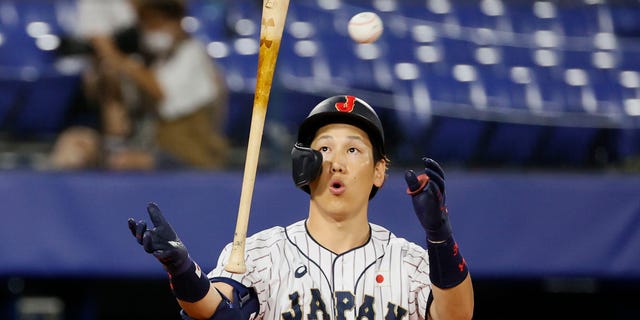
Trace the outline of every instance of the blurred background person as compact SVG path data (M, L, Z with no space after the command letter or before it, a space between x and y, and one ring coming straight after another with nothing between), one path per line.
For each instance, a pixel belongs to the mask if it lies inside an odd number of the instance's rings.
M78 125L65 130L56 140L53 146L50 158L51 165L55 168L65 170L88 169L96 169L100 167L102 158L101 143L101 138L97 130L91 127Z
M181 25L186 9L184 1L175 0L131 0L136 15L139 38L139 51L131 53L122 50L112 38L103 38L92 43L98 66L96 81L89 81L89 95L95 96L100 106L101 127L104 151L103 163L107 169L122 170L143 170L186 167L208 169L223 168L227 161L229 145L222 129L227 110L228 90L222 73L207 53L204 45L184 31Z

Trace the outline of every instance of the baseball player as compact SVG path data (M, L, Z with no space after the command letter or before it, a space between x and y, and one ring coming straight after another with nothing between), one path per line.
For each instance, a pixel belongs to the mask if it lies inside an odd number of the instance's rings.
M474 305L472 284L466 263L454 239L445 204L445 177L442 168L432 159L424 158L424 172L419 174L411 170L406 172L407 190L418 218L426 233L426 248L396 236L383 227L369 222L367 214L369 201L383 185L389 161L385 153L383 128L375 111L364 101L353 96L333 96L319 103L302 123L291 153L294 183L310 195L309 212L305 219L284 227L277 226L257 233L246 240L246 274L233 274L223 270L232 246L228 244L221 254L216 267L205 276L155 204L150 204L147 209L154 227L147 229L146 222L129 219L129 228L140 244L160 261L169 275L171 287L180 306L183 319L336 319L471 319Z

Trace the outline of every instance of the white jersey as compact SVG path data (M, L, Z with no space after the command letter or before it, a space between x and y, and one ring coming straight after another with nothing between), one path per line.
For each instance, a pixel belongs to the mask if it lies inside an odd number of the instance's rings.
M260 310L256 319L330 319L334 320L349 319L425 319L428 298L431 291L427 251L418 245L396 236L381 226L371 224L371 237L367 243L342 254L336 254L319 245L307 232L305 221L299 221L287 227L274 227L258 233L246 239L246 259L247 273L240 275L228 273L224 269L232 245L226 246L220 257L216 268L209 273L209 277L228 277L256 289L260 304Z

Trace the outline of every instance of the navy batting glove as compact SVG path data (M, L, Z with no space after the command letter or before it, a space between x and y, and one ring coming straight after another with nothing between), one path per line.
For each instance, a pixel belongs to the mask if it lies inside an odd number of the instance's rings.
M425 169L424 174L416 175L413 170L406 171L405 178L408 186L407 193L412 196L413 207L416 214L427 234L427 249L429 254L430 278L433 284L440 288L450 288L456 286L466 278L468 273L466 262L460 252L457 244L453 237L447 209L445 203L445 181L444 172L437 162L429 158L423 158Z
M432 159L428 158L423 158L425 169L425 173L418 175L412 170L405 171L405 179L408 185L407 194L411 195L414 210L422 226L425 230L427 234L427 239L432 242L441 242L446 240L451 237L452 231L445 202L445 183L444 172L438 163Z
M151 202L146 208L154 227L148 230L146 222L141 220L138 222L131 218L128 219L129 228L131 232L143 247L145 251L152 254L161 262L168 273L175 276L187 271L193 262L188 253L187 249L179 238L174 230L163 216L158 206Z

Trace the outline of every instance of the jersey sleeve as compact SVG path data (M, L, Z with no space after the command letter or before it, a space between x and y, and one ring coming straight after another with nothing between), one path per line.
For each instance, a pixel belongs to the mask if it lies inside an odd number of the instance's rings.
M411 294L415 300L417 311L426 319L427 310L431 293L431 283L429 275L430 269L429 270L428 254L425 249L413 243L408 243L408 252L404 259L404 263L408 271Z

